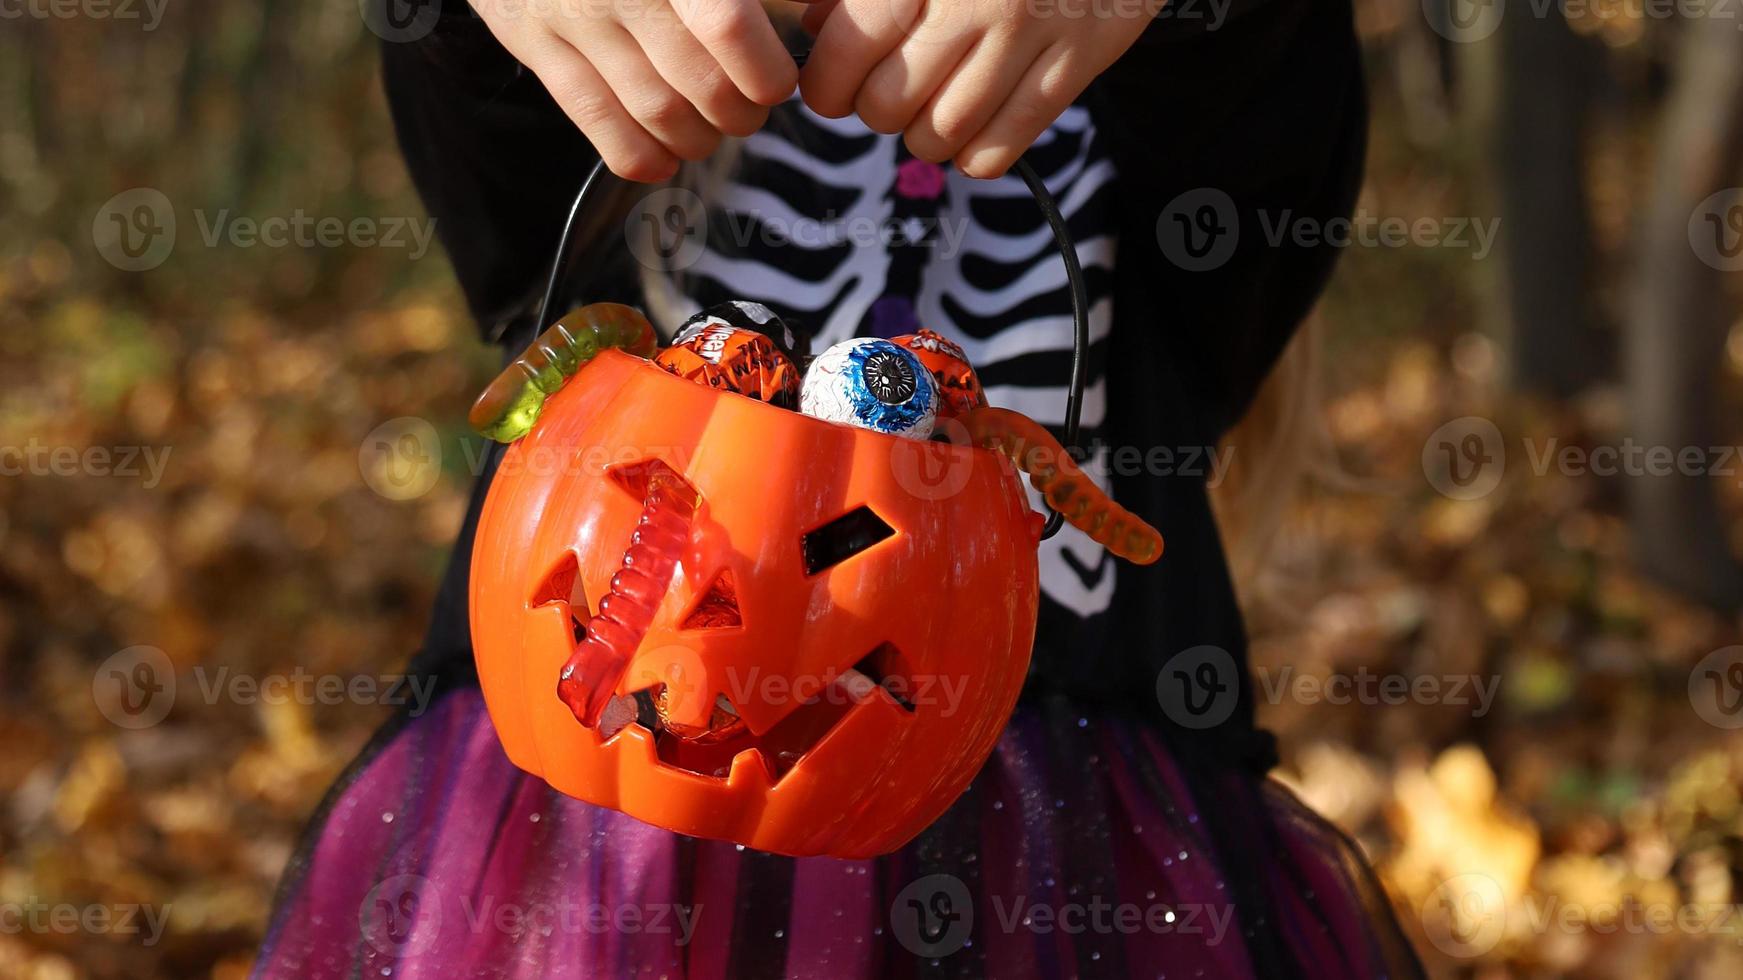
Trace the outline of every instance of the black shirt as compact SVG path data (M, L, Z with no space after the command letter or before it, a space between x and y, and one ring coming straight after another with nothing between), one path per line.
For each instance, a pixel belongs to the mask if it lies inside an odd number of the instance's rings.
M1219 18L1207 0L1174 0L1131 49L1082 96L1115 169L1117 260L1110 282L1115 322L1106 343L1107 411L1100 437L1117 450L1204 452L1238 419L1331 273L1335 248L1268 241L1263 229L1283 213L1322 221L1349 214L1359 184L1367 125L1359 57L1347 1L1282 0L1236 4ZM530 72L518 65L461 2L451 0L434 27L414 40L384 44L384 72L393 118L412 173L484 335L518 351L533 336L532 313L575 190L597 155ZM1155 566L1122 568L1108 613L1086 619L1049 612L1039 623L1029 694L1062 694L1103 711L1137 712L1205 763L1262 772L1276 763L1270 737L1255 730L1244 632L1201 466L1115 468L1115 497L1162 531L1168 551ZM416 670L433 672L446 684L472 680L465 593L472 529L484 487L480 482ZM589 300L637 300L635 268L612 228L591 245L593 279L575 286ZM1157 682L1205 686L1187 700L1211 725L1162 707Z

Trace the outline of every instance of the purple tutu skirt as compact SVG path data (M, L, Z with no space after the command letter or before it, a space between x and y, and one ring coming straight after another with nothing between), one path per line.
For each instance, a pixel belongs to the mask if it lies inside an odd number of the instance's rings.
M653 978L719 980L759 977L876 978L917 976L1237 978L1279 976L1344 980L1420 974L1377 885L1348 840L1272 782L1231 771L1213 788L1190 792L1181 766L1152 731L1131 720L1082 716L1060 701L1022 705L975 784L943 818L902 851L874 860L794 859L672 833L557 793L507 761L476 688L455 691L378 740L334 791L287 875L254 975L264 978Z

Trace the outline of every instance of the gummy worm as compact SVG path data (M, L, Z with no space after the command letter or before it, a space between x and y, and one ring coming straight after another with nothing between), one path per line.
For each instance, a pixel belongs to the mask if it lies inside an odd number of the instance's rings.
M477 433L506 444L524 436L539 418L545 401L603 348L621 349L641 357L651 357L658 343L653 327L639 311L620 303L594 303L575 309L539 335L527 350L503 370L487 387L470 409L468 420Z
M1048 506L1116 556L1140 565L1152 564L1161 556L1164 545L1160 532L1110 498L1084 474L1072 458L1044 427L1018 412L992 407L979 407L960 417L974 445L1005 455L1030 478L1030 483L1042 494Z
M599 612L586 623L586 636L580 641L561 671L557 693L584 727L594 728L627 669L630 659L649 628L658 605L669 588L700 498L682 478L661 464L653 464L640 517L618 571L611 580L608 593L600 602Z

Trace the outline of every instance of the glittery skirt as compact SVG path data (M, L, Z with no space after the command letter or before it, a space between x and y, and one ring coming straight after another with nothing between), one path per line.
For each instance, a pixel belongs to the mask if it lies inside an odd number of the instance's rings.
M1419 975L1381 892L1350 842L1274 783L1234 771L1191 778L1154 732L1134 721L1081 714L1063 701L1024 702L974 785L945 816L902 851L875 860L793 859L672 833L561 795L507 761L476 688L461 688L381 736L333 791L286 877L254 975L265 978L744 978L992 977L1357 978Z

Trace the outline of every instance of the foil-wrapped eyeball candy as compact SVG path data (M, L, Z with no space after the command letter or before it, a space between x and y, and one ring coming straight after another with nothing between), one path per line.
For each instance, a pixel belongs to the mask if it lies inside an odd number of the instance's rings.
M759 333L771 340L779 350L796 365L802 365L810 356L810 334L793 328L766 306L751 301L733 300L708 307L687 319L679 327L674 338L674 346L682 344L704 328L711 325L722 325Z
M931 435L937 415L939 398L935 379L915 353L891 341L871 338L854 338L829 347L812 362L801 385L800 410L809 416L921 441Z
M978 378L963 349L958 345L932 330L923 328L916 333L893 337L892 342L913 352L919 360L932 374L939 390L938 416L946 418L959 417L976 408L987 406L987 400Z
M676 375L701 384L750 396L776 406L792 409L797 408L800 383L799 374L794 362L765 334L713 320L698 323L682 332L671 347L661 351L654 358L655 363Z

